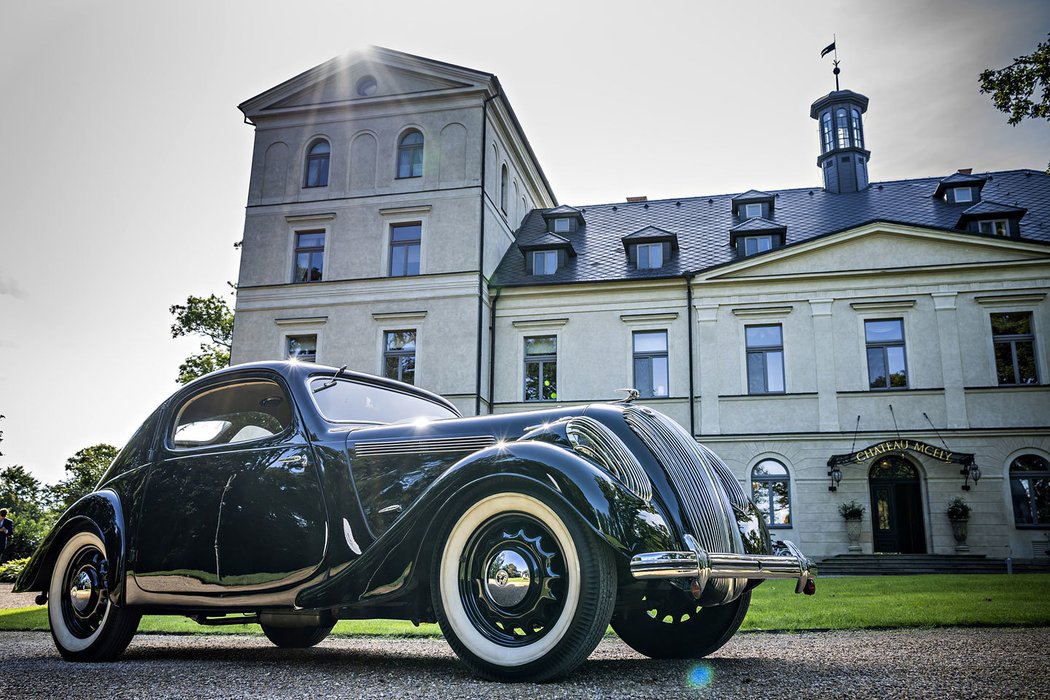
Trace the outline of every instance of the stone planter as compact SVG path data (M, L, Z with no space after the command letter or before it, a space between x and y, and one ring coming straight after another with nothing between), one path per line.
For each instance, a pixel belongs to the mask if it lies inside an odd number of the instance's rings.
M955 551L958 553L965 553L971 551L966 542L968 531L968 519L951 519L952 534L956 542Z
M859 543L861 532L861 520L845 520L846 532L849 544L848 551L851 553L859 553L862 551Z

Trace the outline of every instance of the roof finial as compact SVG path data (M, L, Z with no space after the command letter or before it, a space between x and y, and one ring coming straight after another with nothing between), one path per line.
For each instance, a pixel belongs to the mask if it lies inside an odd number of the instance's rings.
M836 92L840 90L839 77L841 71L839 67L839 61L837 57L837 49L836 44L837 38L835 34L833 34L833 42L823 49L820 55L822 59L826 54L834 52L833 65L833 73L835 77Z

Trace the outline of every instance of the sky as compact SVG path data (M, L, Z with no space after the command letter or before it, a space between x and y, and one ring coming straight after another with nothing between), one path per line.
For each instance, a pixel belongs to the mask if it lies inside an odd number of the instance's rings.
M377 45L497 74L560 202L584 206L644 194L652 199L819 185L817 130L808 105L834 88L831 58L818 53L836 37L844 87L870 97L865 129L873 181L945 175L958 170L1045 169L1050 157L1050 124L1044 121L1011 127L978 90L977 74L1031 52L1050 30L1050 3L1045 0L909 0L793 2L597 2L537 0L511 7L494 2L279 2L271 0L146 1L38 0L0 3L0 344L1 465L22 464L47 484L62 479L64 461L80 449L103 441L121 446L156 405L176 389L177 366L197 348L197 340L170 338L170 306L193 295L228 294L236 277L254 134L235 105L335 56L369 45Z

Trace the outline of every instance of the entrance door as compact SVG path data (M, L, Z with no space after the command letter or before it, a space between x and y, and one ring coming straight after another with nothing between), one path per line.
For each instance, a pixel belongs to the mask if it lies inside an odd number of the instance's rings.
M872 467L869 474L874 552L917 554L927 553L919 474L914 466L901 457L889 456L877 461Z

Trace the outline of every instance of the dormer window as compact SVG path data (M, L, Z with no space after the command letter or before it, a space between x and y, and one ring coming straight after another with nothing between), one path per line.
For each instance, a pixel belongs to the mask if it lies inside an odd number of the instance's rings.
M637 265L638 269L655 269L663 266L664 258L663 252L664 244L662 243L637 244Z
M1009 223L1006 219L995 219L993 220L983 220L977 222L979 233L986 234L1002 237L1008 237L1010 228Z
M556 233L567 233L572 231L572 224L573 220L569 218L557 218L553 220L553 231Z
M544 251L533 251L531 256L532 266L532 274L537 275L552 275L556 273L558 268L558 250L546 250Z
M774 235L761 235L759 236L745 236L740 239L740 244L745 257L770 250L775 246Z
M954 203L973 203L973 190L969 187L957 187L951 189L951 195L954 200Z
M745 218L750 219L750 218L761 217L763 214L763 205L760 203L749 203L744 206L744 210Z

